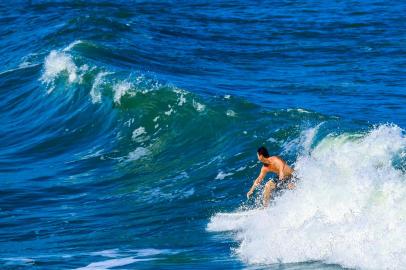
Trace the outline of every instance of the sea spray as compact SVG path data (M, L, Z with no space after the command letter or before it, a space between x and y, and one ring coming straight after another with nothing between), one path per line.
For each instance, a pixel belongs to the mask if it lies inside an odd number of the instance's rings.
M47 84L52 84L54 80L61 72L67 72L68 81L71 83L76 81L78 76L77 73L77 67L73 61L70 55L63 52L59 52L54 50L49 53L50 54L46 57L44 65L44 72L40 80ZM52 91L52 87L50 91Z
M406 175L392 165L392 161L403 152L406 146L406 138L403 131L395 125L381 125L364 134L354 134L330 135L325 138L307 154L300 155L295 164L296 171L300 179L296 190L286 192L281 196L276 198L269 208L259 211L253 215L236 217L219 214L213 216L207 228L210 231L235 231L235 239L241 243L235 251L245 262L256 264L289 263L311 261L322 261L349 267L365 269L401 269L406 263L406 241L403 237L406 233Z

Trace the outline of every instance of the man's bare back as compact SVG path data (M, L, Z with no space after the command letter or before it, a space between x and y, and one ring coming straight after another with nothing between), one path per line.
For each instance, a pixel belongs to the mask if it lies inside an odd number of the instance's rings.
M262 168L266 173L270 172L275 173L277 174L279 179L282 180L291 177L293 172L293 169L289 166L287 164L284 160L277 156L272 156L268 158L263 158L263 160L261 160L263 164Z

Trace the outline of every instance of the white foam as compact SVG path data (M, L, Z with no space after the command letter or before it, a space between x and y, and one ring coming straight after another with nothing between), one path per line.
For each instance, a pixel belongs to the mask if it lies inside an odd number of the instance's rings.
M178 96L178 101L177 99L178 105L179 106L181 106L186 103L187 99L186 101L185 95L189 94L185 91L180 89L175 88L174 90L173 88L173 92L175 92Z
M316 126L302 131L299 137L287 142L283 146L284 150L283 150L282 154L285 154L294 152L298 152L303 155L304 154L309 154L309 152L314 141L314 139L320 127L325 122L321 122L323 123L320 123ZM271 138L267 140L272 142ZM274 142L278 142L275 139Z
M18 68L12 69L8 71L2 72L0 72L0 74L11 71L27 68L37 66L41 64L36 63L35 59L38 57L39 53L29 53L29 54L22 57L21 60L22 61L19 65Z
M311 113L311 112L304 109L298 108L294 109L287 109L287 112L291 112L295 111L301 113Z
M90 255L97 256L101 256L111 258L115 258L120 256L119 251L118 249L111 249L107 250L104 250L90 253L92 254Z
M176 254L180 252L181 250L164 249L146 248L144 249L134 249L129 251L134 252L138 253L137 254L137 257L147 257L164 254Z
M145 128L144 127L140 127L136 129L135 129L132 134L132 138L135 139L135 138L140 136L144 134L146 134Z
M174 111L172 107L170 106L172 105L168 105L169 110L164 112L164 114L170 116Z
M37 63L32 63L28 61L23 61L25 62L20 63L18 67L19 68L12 69L2 72L0 72L0 75L4 73L15 71L23 69L35 67L41 65Z
M231 230L235 232L234 236L240 245L235 251L246 263L255 264L289 263L309 261L321 261L359 269L406 269L406 174L392 166L392 160L399 156L406 148L406 138L398 126L382 125L365 134L356 134L330 135L323 139L316 147L301 155L295 164L295 168L300 180L295 190L286 192L281 196L276 198L270 207L247 217L227 217L220 214L213 216L208 226L208 230L215 231Z
M246 169L246 166L242 166L240 167L235 171L239 172L242 171Z
M226 115L231 117L235 117L236 115L236 113L232 110L227 110Z
M102 156L104 149L102 149L95 151L96 147L93 148L85 155L79 158L82 160L88 159L96 157Z
M39 65L41 64L32 64L28 62L24 62L22 63L16 68L6 70L2 71L0 71L0 76L5 75L5 74L21 70L28 68L34 67Z
M302 133L300 137L301 138L301 142L299 144L302 148L302 153L308 154L310 152L312 144L317 133L320 127L323 123L323 122L314 127L315 128L310 128L306 130L303 132Z
M186 103L186 99L182 93L181 95L178 99L178 106L181 106Z
M104 82L104 77L109 74L112 74L109 72L101 72L96 75L96 76L90 92L91 97L92 99L92 103L97 103L101 102L101 93L99 89L99 88Z
M124 258L112 259L104 261L90 263L90 264L84 267L78 268L75 270L101 270L110 269L114 267L122 266L126 265L131 264L138 261L143 261L147 259L136 259L132 257L126 257Z
M124 122L124 125L128 127L130 127L135 121L135 119L134 118L130 118L130 119Z
M233 175L233 173L226 173L222 171L220 171L217 175L215 179L218 180L222 180L227 177Z
M69 82L71 83L76 81L78 77L77 72L77 67L73 61L70 55L63 52L59 52L54 50L46 57L44 65L44 72L41 79L44 83L49 84L53 83L54 79L58 76L63 72L67 72ZM49 90L52 91L52 89Z
M147 148L141 147L137 147L136 149L128 154L128 160L133 161L135 161L150 154L151 152Z
M13 257L9 258L1 258L0 260L10 261L13 262L21 264L30 265L31 265L35 264L35 260L31 258L21 257Z
M121 81L113 86L114 96L114 102L118 104L120 104L122 96L123 96L128 93L133 86L133 84L127 81ZM129 93L132 95L134 95L134 93Z
M132 134L132 140L133 140L140 143L145 141L149 139L149 136L146 136L147 133L144 127L140 127L136 129L135 129Z
M79 40L77 40L73 42L68 45L68 46L63 49L64 52L69 51L74 47L79 44L83 43L83 41Z
M183 192L182 198L188 198L194 195L195 194L195 190L192 186L192 188L187 190Z
M200 112L204 111L206 106L205 105L195 101L194 99L193 101L193 107L194 107L196 111Z
M244 227L247 222L249 221L248 217L255 215L255 218L258 218L258 215L261 215L265 212L257 209L246 211L241 212L223 213L218 213L212 217L210 222L207 227L208 231L218 232L225 231L234 231L236 227Z
M148 248L144 249L141 249L133 250L137 252L137 256L143 257L152 256L158 255L166 253L170 253L170 250L168 249L161 249Z

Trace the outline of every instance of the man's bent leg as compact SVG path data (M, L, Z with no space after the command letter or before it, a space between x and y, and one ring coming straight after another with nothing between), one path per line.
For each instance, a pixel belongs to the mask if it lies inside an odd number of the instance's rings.
M263 204L264 206L268 206L270 200L271 194L272 191L276 188L276 184L271 180L266 183L265 188L263 194Z

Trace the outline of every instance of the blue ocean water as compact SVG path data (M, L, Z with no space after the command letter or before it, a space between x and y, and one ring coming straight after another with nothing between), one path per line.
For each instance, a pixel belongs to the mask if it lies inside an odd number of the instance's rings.
M406 50L406 3L399 1L42 1L0 2L0 264L2 269L366 269L402 269L406 267L406 182L405 88ZM256 159L256 148L265 144L273 154L281 156L295 168L300 179L296 190L276 194L269 208L258 209L259 192L248 202L245 195L261 168Z

